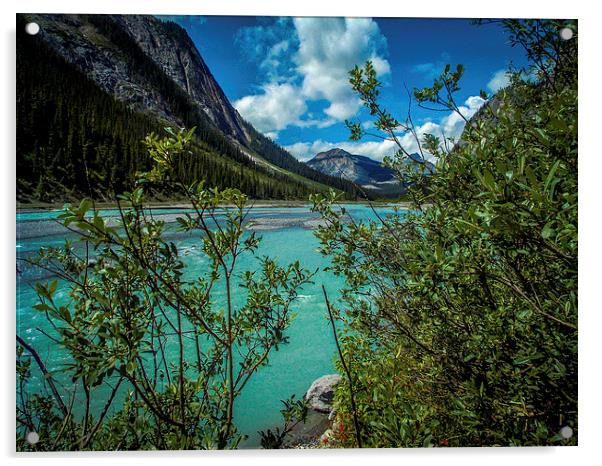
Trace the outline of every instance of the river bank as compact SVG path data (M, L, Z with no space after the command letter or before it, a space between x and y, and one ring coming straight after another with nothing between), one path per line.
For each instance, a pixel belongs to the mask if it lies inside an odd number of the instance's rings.
M318 213L312 212L308 203L292 204L281 202L262 202L249 205L250 212L245 221L246 229L259 232L292 228L300 228L313 230L326 224ZM63 208L21 208L16 211L18 241L45 236L55 236L65 233L65 228L58 219L59 215L63 212ZM192 206L188 204L171 204L167 205L151 205L145 209L148 215L169 225L177 223L177 218L186 213L195 214ZM97 205L96 209L105 220L108 226L118 226L121 220L119 208L115 206L103 206ZM344 204L348 207L372 209L397 209L403 211L407 210L407 205L399 204L370 204L354 203L356 204ZM224 205L215 210L214 215L219 220L231 206ZM351 209L346 221L357 220ZM126 211L129 206L122 206Z
M246 229L250 231L259 231L280 230L288 228L299 228L313 230L325 224L325 220L321 219L318 213L312 212L306 206L288 207L270 205L272 206L255 206L251 208L244 224ZM62 210L29 210L17 212L17 237L19 241L41 237L62 235L67 231L58 217ZM172 236L177 235L177 218L186 213L195 214L191 208L174 207L170 208L156 208L147 209L147 214L155 220L163 221L167 226L166 233ZM105 220L106 226L117 227L122 220L118 209L101 209L100 214ZM214 211L214 218L219 222L226 214L227 206ZM78 230L72 224L71 230Z

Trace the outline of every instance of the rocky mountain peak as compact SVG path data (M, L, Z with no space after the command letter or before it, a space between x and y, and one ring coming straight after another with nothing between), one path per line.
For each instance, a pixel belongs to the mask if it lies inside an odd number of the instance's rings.
M383 166L377 161L365 156L352 154L340 148L334 148L327 151L319 153L312 159L307 162L308 165L326 174L346 179L366 187L373 187L379 184L385 183L390 185L397 183L393 171Z
M346 151L340 148L334 148L327 151L321 152L317 154L314 158L314 160L323 160L336 157L353 157L353 155Z
M384 166L378 161L363 155L352 154L340 148L335 148L319 153L306 163L313 168L331 176L343 178L369 189L379 192L393 195L401 193L405 188L404 184L396 177L396 173L392 170ZM434 166L429 162L424 161L418 153L410 154L410 158L418 162L424 162L424 170L432 173Z

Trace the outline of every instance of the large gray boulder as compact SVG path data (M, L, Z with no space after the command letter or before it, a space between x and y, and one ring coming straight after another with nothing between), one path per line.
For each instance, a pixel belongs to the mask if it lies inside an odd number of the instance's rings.
M313 382L305 396L310 408L316 411L327 414L332 411L332 403L334 396L334 390L336 385L341 382L341 377L337 374L329 374L321 377Z
M319 440L324 433L329 430L332 425L332 416L333 412L332 403L334 396L334 388L341 381L341 377L336 374L323 376L312 383L304 398L308 402L309 408L305 422L299 422L295 424L287 435L284 442L286 448L314 448L319 445Z

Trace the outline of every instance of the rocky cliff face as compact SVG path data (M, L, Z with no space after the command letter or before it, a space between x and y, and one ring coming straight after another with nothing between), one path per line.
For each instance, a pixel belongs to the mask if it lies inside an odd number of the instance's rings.
M37 22L41 28L39 37L47 42L69 62L76 66L104 90L131 106L134 110L150 112L173 123L182 124L180 102L173 99L164 88L174 85L189 98L189 103L202 111L214 125L231 139L244 146L248 145L250 136L241 117L228 100L185 31L176 24L163 22L153 16L137 15L32 15L28 15L29 20Z

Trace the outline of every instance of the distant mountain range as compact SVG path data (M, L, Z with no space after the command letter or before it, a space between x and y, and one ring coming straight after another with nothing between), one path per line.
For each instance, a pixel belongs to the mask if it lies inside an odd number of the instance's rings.
M371 190L377 193L390 195L404 192L406 187L395 175L394 171L384 166L379 162L365 156L361 155L352 154L340 148L335 148L324 152L320 152L313 158L305 163L309 166L323 173L333 177L338 177L355 183L365 189ZM429 162L425 162L428 171L434 170L434 166ZM414 160L421 161L420 155L416 153L411 155Z
M333 187L346 192L348 197L354 197L359 193L350 182L321 173L298 161L285 150L257 131L234 109L185 30L177 24L146 15L88 15L20 14L17 18L17 189L20 200L58 201L87 194L96 197L110 196L131 187L137 171L148 167L150 162L140 142L149 131L160 133L165 126L197 127L194 157L182 160L181 172L191 179L205 178L208 184L223 187L237 187L255 198L306 198L308 194ZM32 21L40 24L40 33L30 37L23 31L25 23Z

